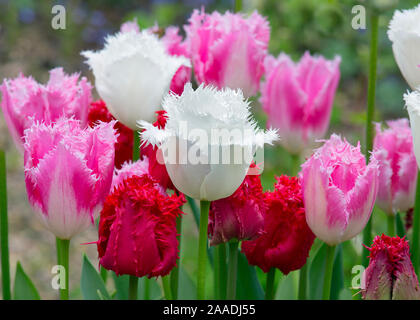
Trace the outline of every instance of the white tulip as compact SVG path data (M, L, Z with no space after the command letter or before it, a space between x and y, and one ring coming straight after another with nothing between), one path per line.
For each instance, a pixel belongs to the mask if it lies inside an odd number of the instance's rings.
M410 125L412 132L414 148L414 151L418 166L420 168L420 91L414 91L404 95L404 99L406 103L410 121Z
M392 19L389 25L388 36L391 41L395 59L405 79L412 89L417 89L420 85L420 5L410 10L395 11Z
M194 91L190 83L186 83L182 96L170 94L163 99L163 108L167 113L168 119L164 129L160 129L145 121L139 121L139 127L145 129L141 134L143 142L159 146L165 155L165 164L169 175L176 188L185 194L195 199L211 201L227 197L234 193L245 178L255 152L261 151L265 143L272 144L278 137L276 131L270 129L266 132L258 128L251 116L249 102L244 100L242 91L229 89L218 90L214 87L202 85Z
M81 52L83 56L87 58L87 63L93 71L95 78L95 85L98 93L105 102L109 110L114 117L133 130L137 130L136 123L139 120L153 121L155 112L160 109L163 96L168 92L172 78L181 65L190 66L189 60L181 56L172 56L166 53L164 45L156 36L147 31L138 33L134 32L119 33L106 38L104 49L96 52L90 51Z

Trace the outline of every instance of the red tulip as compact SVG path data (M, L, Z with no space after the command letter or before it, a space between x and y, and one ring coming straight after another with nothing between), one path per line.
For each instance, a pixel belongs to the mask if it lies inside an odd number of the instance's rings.
M242 249L250 264L260 267L264 272L268 272L272 268L279 268L285 275L291 271L299 269L305 264L311 247L315 237L306 222L304 205L303 204L301 186L297 178L293 177L282 176L277 178L274 191L265 193L264 198L267 208L265 216L264 232L260 237L255 240L242 242Z
M168 196L162 189L158 183L146 173L139 177L134 175L124 180L115 187L113 191L107 198L100 217L99 232L99 238L97 245L101 265L108 270L112 270L118 275L127 274L139 277L154 277L167 275L176 264L178 256L178 244L176 228L176 217L182 214L179 208L185 201L184 197L175 195Z

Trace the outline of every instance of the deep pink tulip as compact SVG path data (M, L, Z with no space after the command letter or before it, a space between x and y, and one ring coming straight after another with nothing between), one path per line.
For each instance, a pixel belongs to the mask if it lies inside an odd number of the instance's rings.
M413 147L413 140L408 119L401 119L387 122L389 128L382 131L380 123L376 125L376 136L374 142L374 154L379 164L379 187L376 204L387 214L391 215L397 212L404 212L413 207L414 205L416 184L417 180L417 165Z
M219 88L228 87L235 89L241 88L246 98L255 95L259 88L260 79L264 71L264 60L267 54L267 49L270 36L270 29L268 21L256 12L247 17L240 14L235 14L227 12L222 15L218 11L208 15L203 11L194 10L185 28L196 79L199 83L212 84Z
M369 265L364 274L362 293L363 298L367 300L420 300L420 290L419 283L410 258L410 250L408 242L405 238L391 237L383 234L382 236L376 236L373 242L372 247L367 249L370 251L370 257Z
M355 147L349 144L346 140L342 140L340 136L332 135L302 166L301 176L307 223L315 235L329 245L334 245L353 238L362 231L369 219L376 199L378 186L378 163L374 156L371 156L370 162L367 166L365 158L360 151L360 144Z
M25 131L24 141L25 180L29 201L47 229L61 239L68 239L80 232L94 222L110 189L113 175L116 137L114 128L115 120L108 123L99 123L93 128L81 129L79 120L60 118L53 126L42 123L35 123Z
M180 207L185 201L185 196L174 194L170 197L151 176L143 173L144 166L139 161L134 164L124 166L121 170L125 170L125 177L119 177L122 179L107 198L103 209L100 214L99 235L97 246L100 262L103 267L109 270L113 270L117 275L127 274L139 277L145 276L149 277L165 276L175 267L178 256L178 245L176 225L176 218L182 214Z
M18 148L23 151L23 139L24 130L30 127L34 121L38 121L50 124L54 122L63 116L72 117L79 120L82 127L86 127L88 111L91 100L91 86L87 79L83 77L79 80L80 74L66 75L61 68L57 68L50 71L50 77L48 83L44 85L38 83L31 77L24 77L22 73L16 78L12 80L6 79L0 87L3 96L1 106L4 116L10 132Z
M261 101L264 111L268 114L267 124L272 127L277 128L281 138L280 143L291 153L298 154L307 148L314 147L316 140L323 138L328 129L333 102L340 75L339 67L341 59L337 57L333 60L327 60L322 57L312 57L307 51L298 63L294 63L286 54L280 54L278 58L268 56L265 60L265 80L261 85Z

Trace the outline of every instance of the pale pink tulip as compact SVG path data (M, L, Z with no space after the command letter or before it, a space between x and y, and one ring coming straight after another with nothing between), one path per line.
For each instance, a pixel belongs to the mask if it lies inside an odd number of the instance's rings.
M189 20L189 24L185 28L196 79L199 83L212 84L219 88L228 87L234 89L242 89L246 98L255 95L259 88L260 79L264 71L264 60L267 54L267 49L270 36L270 29L268 21L256 12L252 13L249 17L228 12L221 14L217 12L208 15L203 11L195 10Z
M94 219L102 208L103 203L110 190L113 174L116 137L114 128L115 120L105 124L100 122L93 128L81 129L79 120L61 118L53 125L41 123L35 123L25 131L24 140L25 181L29 200L35 211L48 230L61 239L69 239L76 234L82 231L94 222Z
M88 108L91 101L91 86L87 79L83 77L79 80L80 74L65 75L62 68L57 68L50 71L50 77L48 83L44 85L38 83L31 77L24 77L22 73L16 78L11 80L6 79L0 87L3 96L1 106L4 116L10 132L18 148L23 151L23 139L24 130L30 127L36 121L52 124L58 119L63 116L80 120L80 126L85 127L87 123Z
M340 75L339 67L341 59L337 57L333 60L327 60L322 57L312 57L307 51L298 63L294 63L286 54L280 54L277 59L269 55L265 60L265 80L261 85L261 102L264 110L268 116L267 124L278 129L281 139L280 143L290 152L296 154L301 153L304 149L314 147L316 140L323 138L328 129L333 102Z
M370 163L366 165L365 158L360 151L360 144L354 147L337 135L332 135L302 166L301 176L306 216L306 221L315 235L329 245L334 245L353 238L362 231L369 219L375 202L378 186L378 163L374 156L371 156Z
M379 187L376 204L387 214L391 215L397 212L404 212L413 207L414 205L416 184L417 180L417 165L413 147L413 140L408 119L401 119L387 122L389 128L382 131L380 123L376 125L376 136L374 142L374 154L379 164Z

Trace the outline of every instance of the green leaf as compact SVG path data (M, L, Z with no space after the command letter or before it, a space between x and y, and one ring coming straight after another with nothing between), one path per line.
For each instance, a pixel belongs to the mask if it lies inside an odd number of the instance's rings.
M13 300L39 300L41 299L39 294L32 281L24 271L19 261L18 260L16 268L16 272L14 286L14 293Z
M298 278L298 272L291 272L286 276L282 276L282 280L281 278L280 281L275 297L278 300L296 300L297 296L297 294L298 280L295 278ZM277 277L282 274L281 273L278 269L277 273Z
M196 287L194 282L183 267L181 264L179 271L179 283L178 294L178 298L182 300L192 300L196 299Z
M138 299L143 300L144 300L144 293L145 289L146 281L148 281L149 289L149 294L150 300L159 300L163 298L163 293L161 288L157 281L157 279L153 278L149 279L145 277L141 277L143 278L139 278L138 297Z
M93 266L86 255L84 255L83 258L82 270L81 281L81 289L83 298L87 300L100 300L107 299L105 300L111 299L106 289L102 278L95 268Z
M238 300L260 300L264 299L264 293L260 283L259 283L254 266L250 266L245 256L240 252L238 254L238 266L237 285L237 289L236 294Z
M333 267L332 280L330 298L332 300L338 300L340 295L340 293L344 288L344 282L343 259L343 252L342 245L340 244L336 246L335 258Z
M316 253L312 262L309 269L309 299L321 299L322 297L323 283L325 270L326 256L326 245L327 244L323 243Z
M396 215L396 231L398 236L401 237L405 236L406 232L405 228L404 223L402 220L400 213L398 212Z
M116 291L115 297L114 298L118 300L128 300L129 280L129 276L127 275L121 275L117 276L114 271L113 273L112 271L112 276L113 278Z

